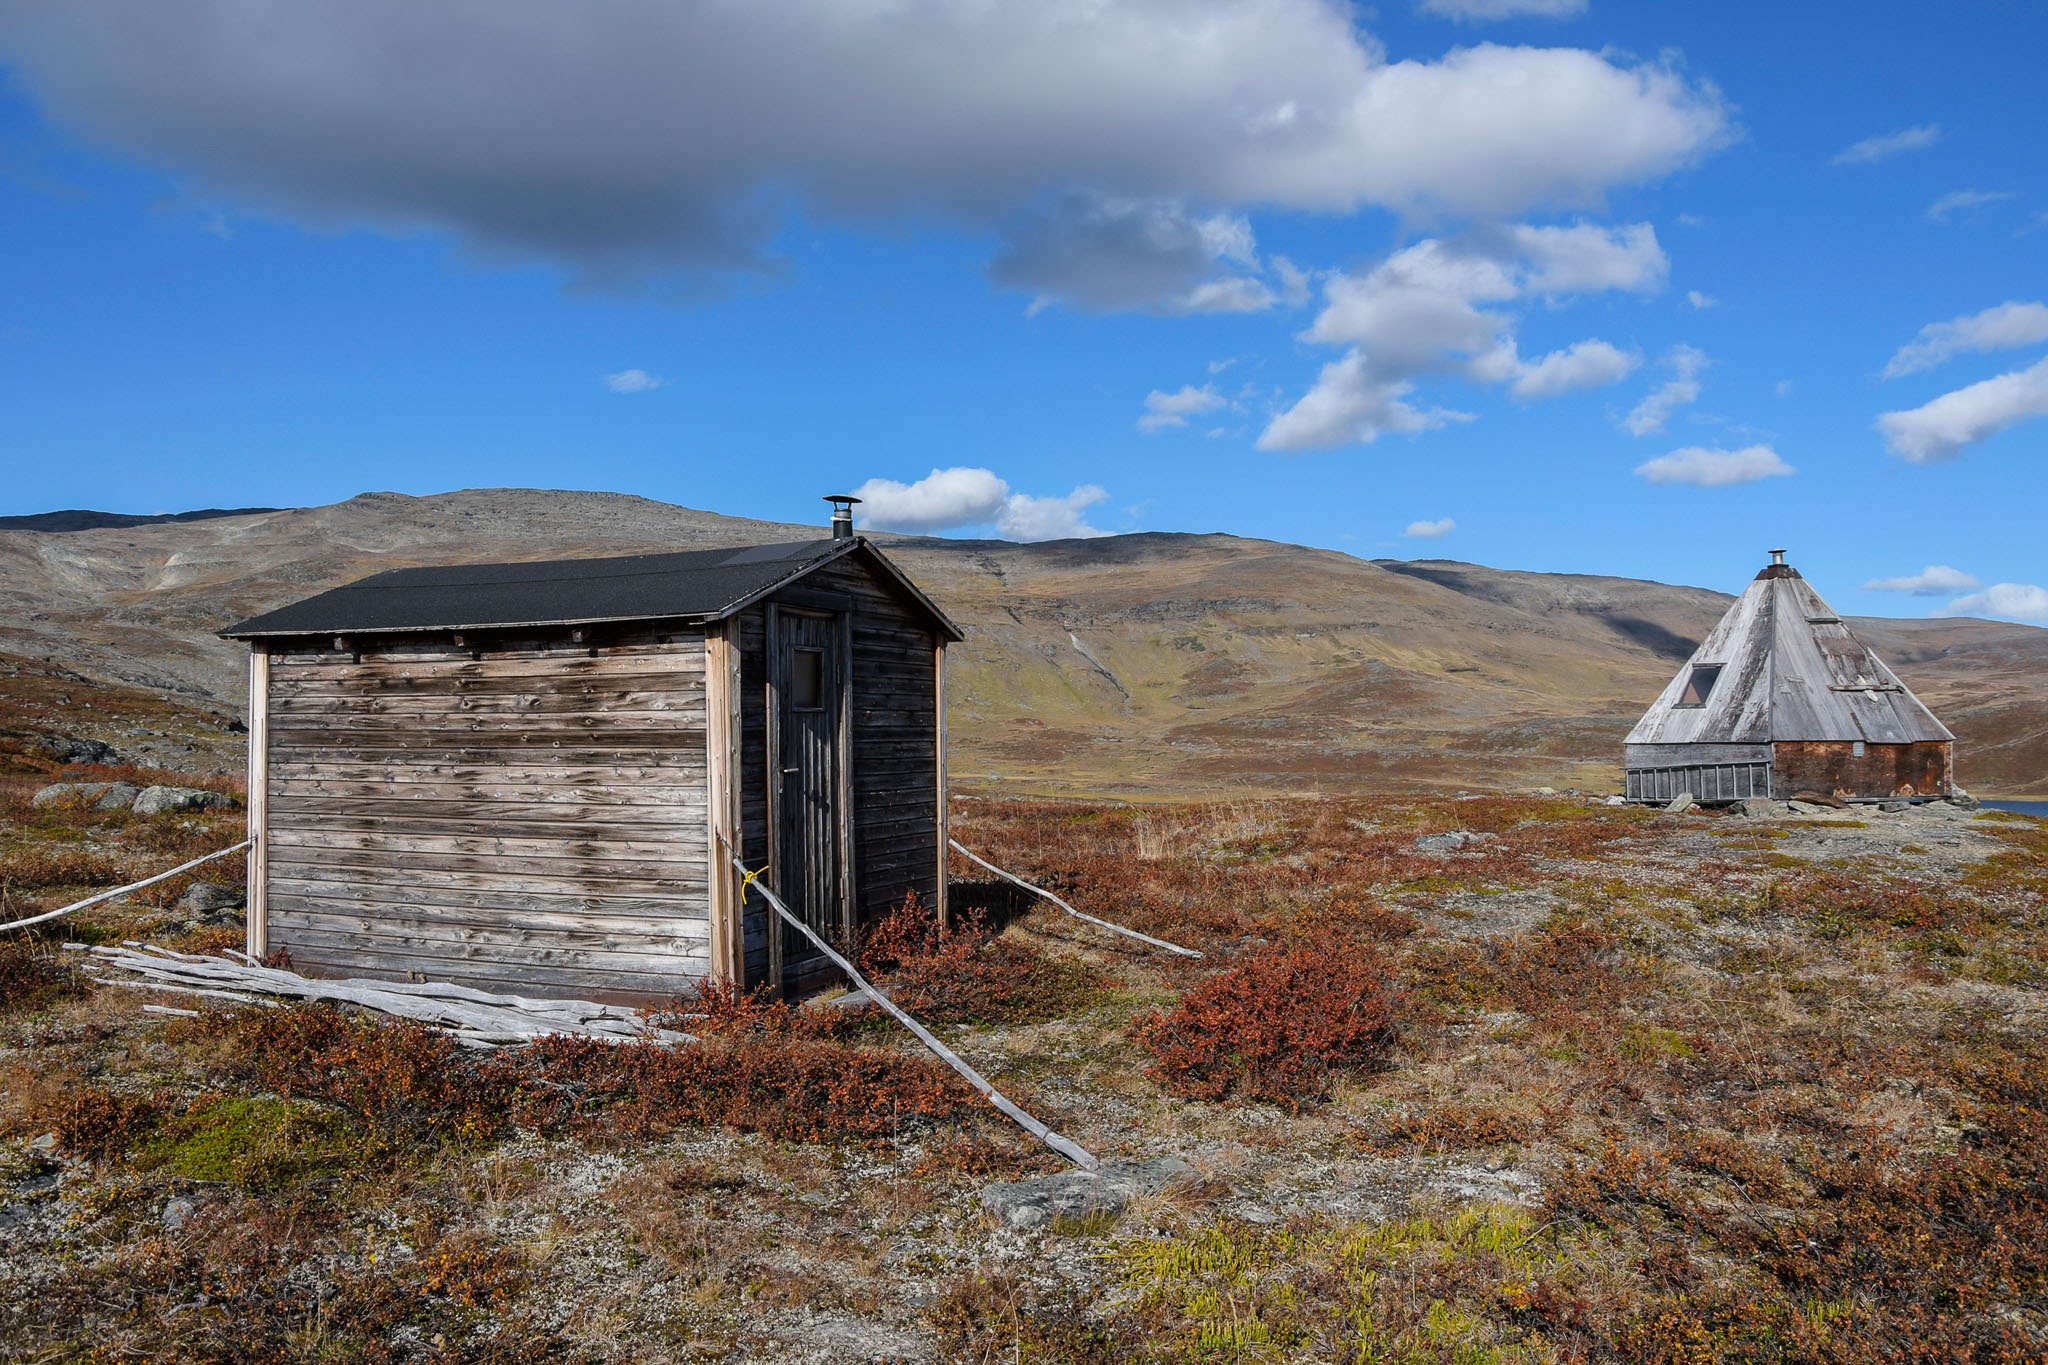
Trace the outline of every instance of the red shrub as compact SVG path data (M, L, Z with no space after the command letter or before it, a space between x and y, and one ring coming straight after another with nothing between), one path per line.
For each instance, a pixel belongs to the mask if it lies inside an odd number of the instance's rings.
M900 1006L918 1017L945 1022L1036 1022L1058 1017L1094 996L1101 977L1080 965L1055 962L1008 936L991 931L979 913L958 917L952 926L942 929L914 892L869 930L863 941L859 965L871 976L889 978L889 993Z
M1332 1071L1366 1069L1383 1063L1394 1043L1397 995L1386 960L1371 946L1319 936L1299 943L1265 946L1191 991L1172 1011L1155 1011L1136 1022L1135 1037L1157 1060L1148 1073L1170 1092L1190 1098L1216 1100L1233 1093L1298 1109L1301 1100L1325 1096Z

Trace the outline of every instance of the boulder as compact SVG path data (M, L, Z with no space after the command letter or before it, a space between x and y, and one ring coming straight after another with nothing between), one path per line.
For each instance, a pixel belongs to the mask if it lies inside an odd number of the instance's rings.
M210 915L220 911L241 909L244 905L245 895L243 888L215 882L194 882L180 902L180 908L186 912L201 915Z
M1436 854L1449 853L1492 840L1495 836L1467 831L1452 831L1421 836L1414 841L1414 846L1421 852Z
M1948 799L1949 804L1961 809L1969 811L1975 811L1981 809L1981 801L1965 790L1960 788L1955 788L1951 793Z
M1788 804L1765 797L1751 797L1736 801L1730 807L1732 813L1748 817L1758 817L1781 816L1791 812Z
M1878 811L1885 813L1902 813L1910 810L1914 803L1903 799L1898 800L1887 800L1878 802Z
M27 747L38 756L60 763L86 765L119 765L122 761L120 755L110 746L98 740L52 736L37 736L29 741Z
M1696 809L1697 803L1690 792L1680 794L1667 804L1664 810L1668 813L1683 813Z
M1027 1181L991 1184L980 1191L980 1202L1007 1227L1018 1231L1037 1228L1058 1219L1120 1214L1133 1198L1197 1180L1199 1175L1190 1163L1172 1156L1139 1161L1109 1161L1096 1172L1074 1170Z
M1605 805L1611 807L1623 807L1629 804L1627 798L1622 795L1611 795L1605 799Z
M135 798L132 809L138 814L151 815L173 812L213 810L232 806L232 799L220 793L198 789L160 785L146 788Z
M114 783L59 783L46 786L35 792L31 799L31 807L46 808L57 806L82 806L95 800Z

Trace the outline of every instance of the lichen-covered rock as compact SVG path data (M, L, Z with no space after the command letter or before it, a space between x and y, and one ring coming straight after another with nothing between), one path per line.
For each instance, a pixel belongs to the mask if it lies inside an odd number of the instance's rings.
M1199 1175L1190 1163L1172 1156L1139 1161L1113 1161L1104 1163L1097 1172L1074 1170L1027 1181L991 1184L980 1191L981 1203L1010 1229L1030 1230L1060 1219L1118 1215L1133 1198L1196 1180Z
M149 815L185 811L206 811L228 807L233 804L232 799L220 793L198 789L162 785L145 788L135 799L132 808L137 814Z
M42 808L57 806L91 807L103 811L130 808L141 789L130 783L118 782L63 783L46 786L32 796L30 805Z
M1693 810L1698 804L1691 793L1682 793L1667 804L1664 810L1669 813L1682 813Z
M1468 831L1453 831L1420 836L1415 841L1415 847L1421 852L1439 854L1458 851L1473 845L1490 841L1496 836Z
M194 882L180 902L180 908L189 913L207 915L220 911L242 909L246 898L242 888L216 882Z
M37 736L30 740L27 747L39 756L59 763L89 765L117 765L122 761L120 755L110 746L98 740L53 736Z

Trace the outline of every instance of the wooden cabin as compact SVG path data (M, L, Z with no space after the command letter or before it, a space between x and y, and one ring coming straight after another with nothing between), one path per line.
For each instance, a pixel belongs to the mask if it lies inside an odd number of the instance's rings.
M397 569L294 603L221 632L250 645L248 951L285 951L302 972L464 983L491 990L636 1002L669 996L708 976L795 993L831 980L830 964L730 872L730 848L812 926L840 944L911 892L943 914L947 839L943 716L943 651L961 632L878 548L856 534L842 498L831 539L615 558Z
M1811 793L1852 800L1946 797L1953 788L1953 735L1819 596L1779 549L1628 735L1624 746L1628 799L1663 803L1687 793L1702 804Z

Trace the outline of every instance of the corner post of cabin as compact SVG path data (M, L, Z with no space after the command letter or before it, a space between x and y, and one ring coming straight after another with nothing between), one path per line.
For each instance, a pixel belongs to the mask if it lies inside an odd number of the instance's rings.
M259 959L267 955L267 806L268 708L271 661L267 647L259 641L252 646L249 657L247 742L246 833L251 842L246 854L246 885L245 890L246 952Z
M740 784L738 654L728 621L708 625L704 639L707 728L707 756L710 917L708 977L740 987L744 986L744 921L732 859L740 850L739 788Z
M950 927L949 898L950 826L948 805L945 676L945 640L943 635L934 634L934 704L935 726L934 780L936 804L936 905L938 921L942 929Z

